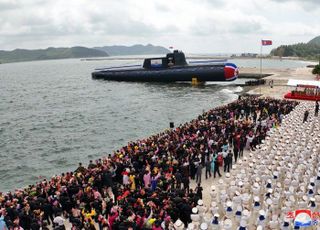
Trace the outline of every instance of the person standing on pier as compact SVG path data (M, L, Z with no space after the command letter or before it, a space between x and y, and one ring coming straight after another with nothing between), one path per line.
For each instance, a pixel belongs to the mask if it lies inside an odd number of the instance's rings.
M214 179L216 177L216 173L218 173L219 177L221 177L220 171L219 166L220 168L220 164L218 158L219 157L216 157L214 163Z
M309 115L309 111L307 109L304 113L304 116L303 123L307 121Z
M319 110L319 105L318 101L316 101L315 108L315 115L317 118Z
M202 168L201 160L198 164L197 162L196 171L196 181L197 185L199 183L201 183Z
M211 162L210 157L207 157L207 159L205 163L205 169L206 167L205 176L207 180L209 178L207 177L211 177L211 166L212 160Z

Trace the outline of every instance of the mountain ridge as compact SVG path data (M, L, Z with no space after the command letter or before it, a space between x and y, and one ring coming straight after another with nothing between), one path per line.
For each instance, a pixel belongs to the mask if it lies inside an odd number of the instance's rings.
M80 46L75 46L70 48L61 47L59 48L49 47L45 49L36 49L32 50L28 49L22 49L18 48L11 51L6 51L0 50L0 63L21 62L25 61L46 60L60 59L71 58L94 57L103 57L110 56L106 53L98 50Z
M107 52L108 54L112 56L125 55L139 55L158 54L165 54L170 52L171 51L161 46L155 46L151 44L143 45L140 44L136 44L131 46L117 45L110 46L94 47L94 49L95 49Z
M21 62L25 61L48 60L58 59L75 58L81 58L104 57L122 55L134 55L157 54L165 54L169 52L169 50L161 46L155 46L151 44L143 45L137 44L132 46L124 46L120 45L99 47L91 48L81 46L67 47L49 47L45 49L23 49L19 48L9 51L0 50L0 63ZM106 51L110 49L110 53Z

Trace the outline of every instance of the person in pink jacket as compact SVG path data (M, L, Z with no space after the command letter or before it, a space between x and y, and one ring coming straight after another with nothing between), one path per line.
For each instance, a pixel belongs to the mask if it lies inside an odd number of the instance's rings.
M144 185L145 188L149 188L151 183L151 173L148 171L146 171L143 177Z

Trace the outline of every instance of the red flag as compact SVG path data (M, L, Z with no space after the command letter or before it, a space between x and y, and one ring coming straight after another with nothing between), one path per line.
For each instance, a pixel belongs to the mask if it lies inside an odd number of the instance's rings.
M272 45L272 40L261 40L262 44L262 46Z

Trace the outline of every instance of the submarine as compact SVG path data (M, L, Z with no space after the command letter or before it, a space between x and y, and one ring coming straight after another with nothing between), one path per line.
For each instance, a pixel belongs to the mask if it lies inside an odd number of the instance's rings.
M111 67L96 69L92 74L92 79L99 79L115 81L149 82L166 82L189 81L205 82L208 81L232 81L237 79L239 72L238 67L232 63L215 63L212 61L199 61L188 64L186 60L185 55L182 51L175 50L171 53L168 53L165 57L149 58L144 59L143 66L139 65L131 65L115 67Z

